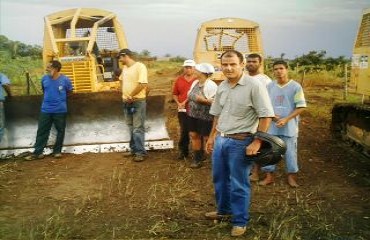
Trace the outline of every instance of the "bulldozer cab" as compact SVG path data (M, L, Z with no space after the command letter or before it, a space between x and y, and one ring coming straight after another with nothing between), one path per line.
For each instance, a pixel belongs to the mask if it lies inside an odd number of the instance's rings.
M98 9L80 8L67 10L51 14L45 17L44 45L43 52L44 65L53 60L59 60L62 64L62 73L68 76L72 81L75 92L97 92L111 90L117 90L119 87L119 82L114 79L114 72L119 66L116 56L119 50L123 48L127 48L127 43L122 26L117 19L117 16L113 13Z
M213 80L218 81L224 80L224 77L221 71L221 67L220 58L223 52L230 50L236 50L242 53L245 57L253 52L263 56L263 52L261 40L261 35L259 25L253 21L237 18L220 18L204 22L198 30L196 41L193 54L194 56L194 60L198 63L203 62L207 62L213 65L216 71L213 76Z
M363 14L359 24L358 30L357 37L354 43L352 61L351 76L349 86L349 90L355 93L361 94L365 96L370 96L370 68L369 64L370 58L370 39L369 35L370 31L370 8L363 10Z
M359 24L357 35L354 42L352 61L351 74L350 81L348 85L348 90L353 93L362 95L362 103L339 103L335 104L332 110L332 121L331 126L334 136L338 137L351 143L357 149L361 151L370 158L370 104L365 98L369 99L370 95L370 68L369 64L370 50L370 39L369 35L370 31L370 8L363 11Z

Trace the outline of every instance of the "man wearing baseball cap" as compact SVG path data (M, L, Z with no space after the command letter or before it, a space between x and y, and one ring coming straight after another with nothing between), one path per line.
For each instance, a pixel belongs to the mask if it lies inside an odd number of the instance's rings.
M189 140L188 119L187 111L188 101L187 94L193 82L196 78L194 74L195 60L189 59L184 61L183 65L183 74L177 78L174 84L173 89L173 98L177 104L178 110L178 119L180 127L180 136L178 144L179 152L178 160L182 160L188 157L189 153L189 146L190 138Z
M147 70L146 66L140 62L136 62L133 58L133 52L126 48L118 52L118 60L124 65L120 77L122 88L123 109L126 123L129 127L130 133L130 152L125 155L133 157L133 161L138 162L144 161L147 154L146 150L144 146L145 140L145 130L144 126L146 115L146 91L148 83Z

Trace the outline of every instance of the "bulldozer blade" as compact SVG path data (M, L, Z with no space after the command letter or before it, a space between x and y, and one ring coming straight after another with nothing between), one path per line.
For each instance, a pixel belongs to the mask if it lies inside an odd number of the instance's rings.
M86 93L72 94L68 100L68 106L67 123L63 151L68 153L101 152L117 152L129 150L130 133L129 129L124 120L123 109L121 97L119 92L99 92L97 93ZM37 130L38 120L42 100L42 96L15 96L5 103L5 111L6 125L3 138L0 144L0 154L2 157L12 155L18 155L27 151L32 151L35 143ZM165 123L164 110L165 96L149 96L147 100L147 112L145 126L145 145L147 149L164 149L173 148L173 141L169 139ZM51 147L55 141L56 133L55 129L52 129L45 154L51 153Z

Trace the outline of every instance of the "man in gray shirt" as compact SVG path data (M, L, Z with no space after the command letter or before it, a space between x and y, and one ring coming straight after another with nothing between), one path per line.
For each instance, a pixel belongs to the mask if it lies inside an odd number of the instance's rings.
M212 152L213 183L214 183L217 208L217 212L210 212L205 214L206 218L211 219L219 219L227 215L232 215L232 225L231 236L240 236L244 234L249 220L249 212L251 189L249 178L252 162L250 157L256 155L261 146L261 140L254 138L252 134L258 131L266 132L268 129L274 114L273 110L266 87L260 81L256 81L243 73L245 64L243 55L237 51L231 50L223 53L221 57L221 66L223 73L227 79L220 84L217 91L214 102L211 107L210 113L215 116L211 134L206 146L208 152Z

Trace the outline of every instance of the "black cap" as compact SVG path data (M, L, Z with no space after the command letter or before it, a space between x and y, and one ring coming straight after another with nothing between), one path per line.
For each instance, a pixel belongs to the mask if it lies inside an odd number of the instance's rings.
M117 57L128 55L128 56L132 56L133 55L132 51L126 48L125 49L121 49L118 54Z

